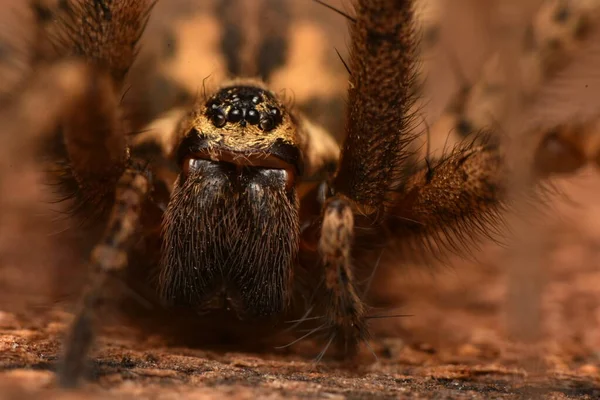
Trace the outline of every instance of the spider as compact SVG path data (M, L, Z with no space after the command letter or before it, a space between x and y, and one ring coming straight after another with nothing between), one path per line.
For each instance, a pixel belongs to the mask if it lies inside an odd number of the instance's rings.
M305 319L312 312L319 313L317 332L323 334L327 349L333 343L350 356L370 337L366 279L375 271L356 267L384 247L394 247L407 259L420 252L440 258L447 250L459 251L491 231L505 204L506 171L502 149L496 144L463 144L435 162L421 162L408 146L417 138L414 104L418 37L413 22L413 5L411 0L352 0L353 12L347 16L350 35L349 76L344 142L341 148L329 134L297 110L291 108L259 79L238 76L203 94L189 107L175 111L140 134L132 134L121 98L127 90L127 74L138 51L137 46L154 4L148 0L65 0L54 10L34 1L38 32L31 59L32 71L8 104L3 104L0 120L6 135L51 136L60 144L49 151L59 169L53 175L73 202L72 213L103 226L103 233L89 255L89 277L66 342L59 382L68 387L80 379L113 278L136 268L143 273L165 304L192 308L202 313L231 315L235 319L272 325L293 315ZM31 119L31 112L42 103L44 112ZM298 298L309 298L306 306Z

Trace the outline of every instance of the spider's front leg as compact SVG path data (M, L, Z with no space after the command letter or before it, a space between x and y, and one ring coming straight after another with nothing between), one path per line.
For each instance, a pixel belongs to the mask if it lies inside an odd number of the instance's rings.
M105 232L101 240L94 248L90 256L89 267L89 282L82 297L66 343L66 347L62 366L59 377L61 385L69 387L75 385L85 366L86 357L92 344L98 311L104 298L109 291L109 280L127 267L128 251L138 230L142 206L150 189L151 181L148 175L141 166L130 165L118 180L115 191L115 202L111 212Z
M412 107L414 103L413 81L416 71L416 43L414 30L413 2L409 0L355 0L355 16L351 19L350 84L348 92L347 136L343 146L338 169L329 186L332 196L325 202L319 247L324 270L324 279L327 295L326 312L329 340L345 346L352 352L361 341L369 337L364 300L357 292L351 259L359 259L368 253L370 245L396 245L405 259L414 259L414 252L420 257L424 252L439 258L445 250L461 252L468 249L478 237L494 232L494 226L505 203L508 172L502 149L495 145L476 146L472 143L460 146L441 160L422 169L415 165L408 147L414 139ZM353 239L360 247L352 245Z
M406 149L411 137L408 133L410 126L408 113L412 104L411 86L414 75L416 50L413 29L413 5L411 0L354 0L355 16L349 21L352 44L350 50L350 80L346 126L347 135L342 151L338 169L330 185L333 195L325 202L319 247L324 270L326 297L325 301L328 335L328 341L335 342L350 353L354 352L360 342L368 337L364 303L357 292L351 260L353 239L356 222L354 216L360 209L361 224L377 226L381 221L389 188L400 172L398 165L407 158Z
M153 3L149 0L121 0L117 1L97 1L65 2L59 11L47 8L37 1L32 2L40 41L47 42L33 48L32 65L34 72L25 91L14 103L17 110L25 110L15 115L22 123L26 112L43 112L43 123L23 125L27 133L35 137L59 132L54 160L58 168L57 176L61 189L74 200L73 212L84 218L97 217L98 222L107 217L105 233L90 255L88 284L82 296L68 339L59 379L63 386L74 386L84 370L83 365L92 343L95 322L101 303L108 297L109 279L126 268L128 253L139 230L142 207L151 188L151 180L146 169L131 159L127 136L129 130L121 105L123 83L138 51L137 43L144 29ZM62 91L50 92L46 82L61 72L60 66L74 73L61 85L49 85ZM35 77L41 72L45 80L40 81ZM43 72L53 72L46 77Z
M91 254L89 265L89 283L82 297L68 338L59 382L64 386L74 386L83 370L83 366L93 339L94 324L99 306L108 289L106 284L110 277L123 270L127 265L127 253L138 230L142 204L150 190L151 183L148 172L130 159L125 137L124 125L119 116L118 101L110 79L98 69L76 61L62 61L39 71L15 101L0 111L0 123L5 133L16 136L20 134L31 139L43 137L59 128L64 142L65 153L57 158L64 191L75 189L73 211L79 214L85 211L93 212L102 209L111 210L104 235ZM11 154L12 147L7 151L9 165L17 153ZM40 118L30 118L37 113ZM80 217L90 217L86 212Z

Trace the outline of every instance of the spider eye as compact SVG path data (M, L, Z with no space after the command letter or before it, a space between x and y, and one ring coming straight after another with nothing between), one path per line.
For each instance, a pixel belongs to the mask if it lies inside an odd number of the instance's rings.
M278 105L277 101L272 94L258 87L241 85L228 87L223 88L207 101L205 110L205 114L215 127L220 128L224 126L228 123L235 124L245 127L247 124L257 126L264 132L272 131L283 122L284 111Z
M221 110L215 110L214 114L211 117L211 121L215 127L221 128L222 127L226 124L227 120L225 116Z
M258 111L254 109L251 109L247 112L246 119L250 124L254 125L258 123L259 123L260 117L260 115Z
M243 115L242 111L240 109L236 108L235 108L231 110L230 111L227 117L228 121L234 123L238 122L242 119Z
M275 124L274 123L273 119L269 117L265 117L260 120L259 128L264 131L269 131L273 129Z
M281 111L277 108L271 108L269 111L271 115L272 116L276 119L281 118Z
M218 109L219 107L219 105L217 101L215 100L210 100L207 104L207 108L210 110L214 111Z

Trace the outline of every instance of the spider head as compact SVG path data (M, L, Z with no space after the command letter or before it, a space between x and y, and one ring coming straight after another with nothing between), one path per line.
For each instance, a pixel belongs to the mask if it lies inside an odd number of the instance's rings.
M287 190L294 186L296 176L303 174L303 161L300 149L296 121L275 95L254 81L242 81L223 87L201 104L197 106L184 126L177 154L178 162L186 174L191 159L209 159L216 162L228 162L241 167L252 166L285 170L287 177Z
M203 309L212 308L232 309L239 317L271 317L282 313L288 302L291 289L292 271L299 245L299 204L295 184L296 176L302 173L302 154L297 143L296 125L292 117L274 95L259 85L237 84L224 87L202 104L198 105L189 118L182 125L182 133L176 156L181 170L164 217L164 244L160 283L162 293L168 300L190 304Z

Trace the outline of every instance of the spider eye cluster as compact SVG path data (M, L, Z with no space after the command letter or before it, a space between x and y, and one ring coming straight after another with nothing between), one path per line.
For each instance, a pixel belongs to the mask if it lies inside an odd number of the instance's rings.
M282 121L282 112L275 99L271 94L260 88L251 86L235 86L222 89L209 99L206 105L206 115L214 126L218 128L223 128L227 123L238 124L244 127L248 125L257 125L262 131L267 132L276 128Z

